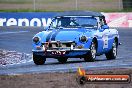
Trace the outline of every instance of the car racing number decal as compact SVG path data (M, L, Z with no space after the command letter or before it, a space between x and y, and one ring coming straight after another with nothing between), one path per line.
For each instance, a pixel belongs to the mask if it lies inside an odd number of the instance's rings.
M108 48L108 35L103 35L103 49L106 48Z

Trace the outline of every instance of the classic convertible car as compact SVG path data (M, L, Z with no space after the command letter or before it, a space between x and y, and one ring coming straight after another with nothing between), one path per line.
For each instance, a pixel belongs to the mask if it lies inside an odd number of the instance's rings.
M105 17L104 15L99 12L85 11L68 11L64 12L61 12L55 16L52 20L51 24L43 31L36 34L33 38L33 50L32 48L33 56L33 60L36 65L41 65L45 63L47 57L48 58L53 58L57 59L60 63L66 63L67 59L70 58L84 58L84 61L88 62L89 61L95 61L96 57L96 56L104 54L108 60L113 59L115 59L117 55L117 50L119 42L119 35L117 30L115 29L110 29L106 22Z

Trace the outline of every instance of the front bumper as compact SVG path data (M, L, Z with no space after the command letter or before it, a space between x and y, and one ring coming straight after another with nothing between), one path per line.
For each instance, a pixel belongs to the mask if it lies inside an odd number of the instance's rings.
M32 50L33 54L36 55L41 55L42 56L55 58L56 57L82 57L87 54L90 50L91 49L58 49L56 50L44 50L46 51L42 50Z

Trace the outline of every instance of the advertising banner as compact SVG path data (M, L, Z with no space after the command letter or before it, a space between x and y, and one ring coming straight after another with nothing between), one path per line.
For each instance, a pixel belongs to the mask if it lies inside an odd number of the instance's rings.
M102 13L105 15L106 19L107 22L110 27L132 27L132 13L128 12L130 13Z
M46 26L51 22L51 18L57 13L53 12L15 12L17 13L13 12L1 12L0 15L0 26L36 26L41 27L42 26Z
M39 26L37 27L45 26L49 25L53 16L58 13L56 12L1 12L0 15L0 26ZM107 22L110 27L132 27L132 13L130 12L128 13L102 13L105 15L106 19Z

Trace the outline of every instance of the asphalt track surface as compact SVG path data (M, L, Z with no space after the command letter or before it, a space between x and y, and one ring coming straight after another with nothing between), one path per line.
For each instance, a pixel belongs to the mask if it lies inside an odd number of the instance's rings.
M83 59L75 58L69 58L67 63L65 64L61 64L55 59L51 58L47 58L46 63L47 64L37 66L37 65L34 64L33 61L21 64L9 65L4 66L0 66L0 74L18 74L31 73L35 73L52 72L63 72L72 71L76 71L79 66L81 66L86 69L104 69L109 68L107 69L114 68L131 68L132 66L132 28L117 28L119 32L120 36L120 42L123 44L119 46L118 51L118 55L117 59L113 60L106 60L105 55L99 56L97 56L97 58L95 62L84 62ZM31 54L32 44L32 39L33 35L43 30L42 28L5 28L1 28L0 31L0 49L13 50L20 52Z

